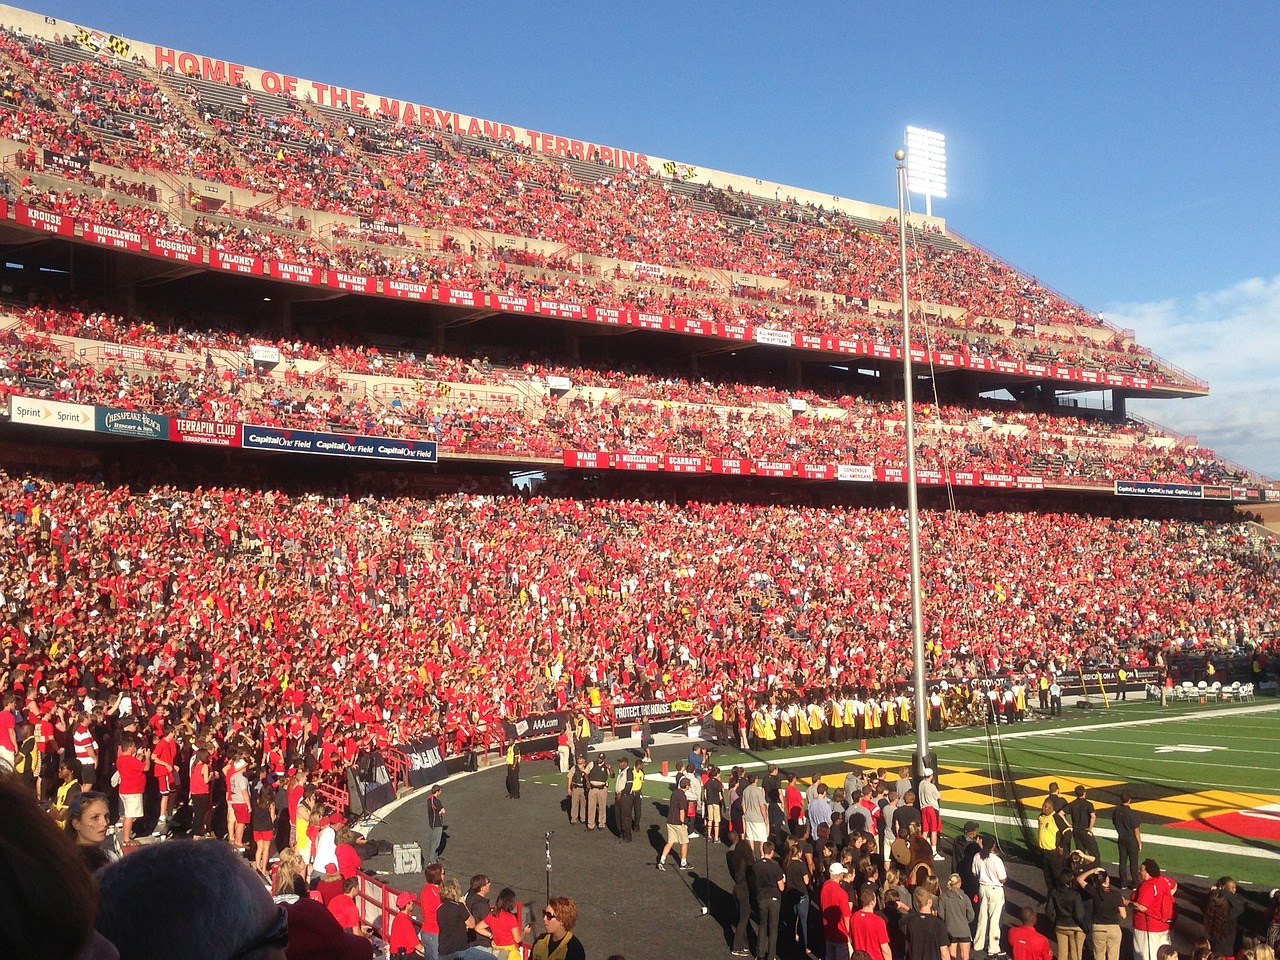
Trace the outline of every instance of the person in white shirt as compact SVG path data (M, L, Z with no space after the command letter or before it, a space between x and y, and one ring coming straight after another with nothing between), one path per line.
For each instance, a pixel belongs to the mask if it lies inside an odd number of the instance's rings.
M981 837L982 849L973 861L973 871L979 882L979 909L973 945L974 951L985 952L989 958L1003 957L1000 947L1000 920L1004 910L1007 873L1003 860L995 851L996 841L994 836L985 835Z

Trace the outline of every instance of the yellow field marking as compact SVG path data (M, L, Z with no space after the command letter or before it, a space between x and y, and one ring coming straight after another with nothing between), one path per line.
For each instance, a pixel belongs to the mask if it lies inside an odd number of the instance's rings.
M1177 821L1201 819L1226 814L1251 810L1255 808L1280 803L1280 796L1264 794L1214 790L1195 793L1187 793L1156 800L1134 802L1134 810L1170 818Z

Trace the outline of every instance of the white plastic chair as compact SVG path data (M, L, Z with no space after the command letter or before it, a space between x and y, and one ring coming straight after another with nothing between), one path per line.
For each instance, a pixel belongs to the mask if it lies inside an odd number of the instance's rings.
M1239 681L1234 681L1230 686L1229 690L1225 691L1223 695L1224 699L1229 699L1233 701L1239 701L1241 698L1241 685Z

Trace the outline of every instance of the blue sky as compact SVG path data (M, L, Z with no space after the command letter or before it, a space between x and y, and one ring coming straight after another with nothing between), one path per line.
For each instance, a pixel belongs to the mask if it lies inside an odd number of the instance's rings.
M893 155L909 123L947 134L950 197L933 205L952 228L1082 304L1137 332L1139 342L1211 383L1211 398L1138 403L1137 411L1271 477L1280 477L1280 74L1274 44L1280 33L1280 3L1119 2L1114 4L940 3L586 3L278 2L266 4L224 0L206 8L157 2L50 0L28 9L146 41L548 132L868 201L895 205Z

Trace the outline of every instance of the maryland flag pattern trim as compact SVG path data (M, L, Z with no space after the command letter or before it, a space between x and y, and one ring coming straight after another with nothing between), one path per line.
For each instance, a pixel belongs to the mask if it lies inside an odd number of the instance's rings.
M127 58L131 49L130 44L125 40L114 35L105 35L97 31L92 31L86 28L77 28L76 41L80 45L100 53L107 51L120 58Z

